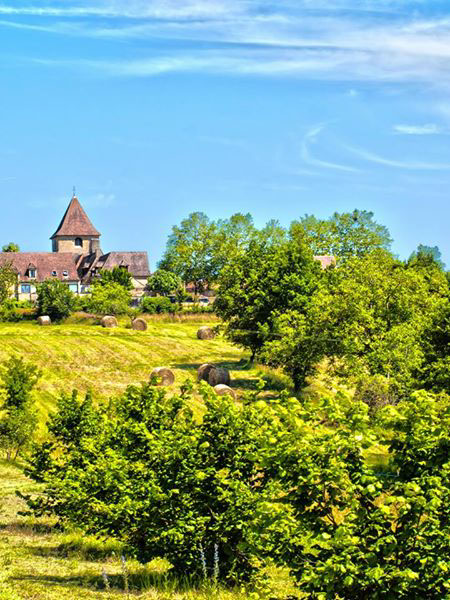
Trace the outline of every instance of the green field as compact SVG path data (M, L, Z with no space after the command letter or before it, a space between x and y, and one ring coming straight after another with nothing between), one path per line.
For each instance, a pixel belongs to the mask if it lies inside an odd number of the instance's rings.
M197 327L208 322L201 318L169 323L167 319L150 318L148 332L132 331L125 319L117 329L104 329L89 320L72 318L67 324L40 327L33 322L14 324L0 324L0 363L16 353L42 368L43 374L34 394L43 424L61 392L70 392L74 387L82 392L91 389L97 401L120 393L127 385L147 381L151 370L157 366L169 366L176 372L176 387L188 378L195 380L197 367L206 361L229 367L237 394L254 387L259 376L264 375L270 379L269 388L277 385L280 376L258 368L248 369L248 355L219 337L211 341L201 341L196 338ZM127 563L129 593L126 592L126 579L120 559L120 545L111 541L103 542L75 533L59 532L52 522L18 515L24 504L15 496L15 490L30 491L37 488L23 476L20 466L0 461L0 600L26 600L113 599L137 597L148 599L183 599L202 600L206 598L237 600L250 597L245 590L191 589L185 582L173 581L165 575L166 566L159 562L143 567L131 561ZM292 592L289 580L283 573L273 571L275 597L284 598ZM107 573L110 590L105 589L102 570Z
M0 364L10 356L16 354L37 365L42 369L43 375L35 391L35 398L43 419L55 403L61 392L69 393L74 389L84 392L92 390L94 397L99 400L119 394L129 385L147 381L153 368L159 366L167 366L175 370L176 386L184 382L186 378L196 379L196 370L201 363L210 362L230 368L234 388L240 390L252 388L260 371L248 369L248 354L219 337L209 341L197 340L196 333L199 327L205 324L205 320L197 321L170 322L165 319L149 318L149 326L146 332L130 330L128 319L123 320L119 328L107 329L97 325L95 320L73 319L64 324L41 327L34 322L23 322L18 324L0 323Z

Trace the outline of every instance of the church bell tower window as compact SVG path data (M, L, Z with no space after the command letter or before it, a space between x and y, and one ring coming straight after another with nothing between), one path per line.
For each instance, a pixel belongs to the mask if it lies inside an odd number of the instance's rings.
M82 239L80 238L76 238L75 241L75 246L80 247L82 247Z

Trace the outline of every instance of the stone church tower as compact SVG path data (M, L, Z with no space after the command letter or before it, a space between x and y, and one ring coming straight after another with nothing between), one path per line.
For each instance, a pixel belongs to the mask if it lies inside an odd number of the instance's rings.
M52 251L56 253L73 253L81 255L86 255L100 251L100 234L92 224L81 205L76 196L74 194L58 228L51 238L52 242Z

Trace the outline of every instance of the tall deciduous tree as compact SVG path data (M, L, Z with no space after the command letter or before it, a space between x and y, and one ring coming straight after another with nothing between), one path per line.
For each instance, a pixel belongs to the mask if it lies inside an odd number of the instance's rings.
M356 257L348 260L338 268L325 271L323 284L308 304L306 311L300 311L292 306L276 319L278 337L267 341L264 351L265 357L270 364L284 367L293 377L298 388L302 385L306 376L311 373L316 362L327 355L345 359L346 372L380 374L394 378L399 389L410 388L414 385L415 374L422 366L424 359L423 339L426 328L446 303L447 285L444 274L438 270L428 271L407 267L382 249L363 257Z
M216 312L226 321L226 334L233 341L251 350L252 360L267 340L272 339L274 332L274 321L278 315L282 314L291 306L300 311L304 311L312 294L316 291L320 277L320 264L315 260L301 230L293 230L288 239L272 243L271 239L263 234L254 238L250 243L247 251L225 266L220 276L215 305Z
M218 264L214 250L217 230L217 225L213 222L203 213L195 212L181 222L180 226L174 226L168 240L165 253L158 266L162 269L172 271L180 276L186 284L193 283L196 294L202 292L217 275L218 269Z
M380 248L388 250L392 241L388 229L384 226L377 223L372 212L356 209L351 213L335 213L328 220L321 220L308 214L292 225L294 229L299 227L304 230L311 248L316 255L332 255L338 258L343 259L353 256L361 256Z

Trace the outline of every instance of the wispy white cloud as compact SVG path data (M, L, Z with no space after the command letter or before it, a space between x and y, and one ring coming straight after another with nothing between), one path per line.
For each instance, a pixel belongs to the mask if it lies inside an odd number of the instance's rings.
M439 171L450 170L450 163L432 163L410 160L412 161L399 160L388 158L366 150L361 148L350 146L345 146L345 149L351 152L359 158L366 161L389 167L410 170Z
M311 151L311 146L316 143L321 132L325 129L326 125L323 123L309 129L303 138L301 146L301 158L309 166L348 172L356 172L360 170L351 166L323 160L314 156Z
M450 85L450 19L422 19L410 11L413 0L367 0L357 4L342 0L280 0L276 3L265 0L93 0L54 2L43 5L37 2L26 5L0 3L0 26L19 28L63 35L83 36L102 39L137 39L148 43L148 59L73 61L72 66L120 75L149 76L160 72L183 71L232 72L265 76L277 75L349 82L349 86L365 81L392 82L425 82L431 85ZM158 42L161 38L189 42L189 50L183 55L175 54L165 57ZM366 14L381 9L398 11L394 19L370 18ZM194 42L207 42L218 50L214 53L205 54L205 45ZM422 0L416 0L415 5L420 8Z
M422 125L407 125L402 124L394 125L393 129L396 133L408 135L428 135L439 134L443 132L443 128L434 123L429 123Z

